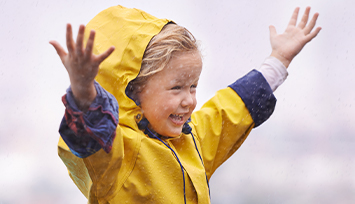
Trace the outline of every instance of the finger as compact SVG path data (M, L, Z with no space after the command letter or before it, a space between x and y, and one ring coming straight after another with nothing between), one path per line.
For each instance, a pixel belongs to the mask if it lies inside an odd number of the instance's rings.
M89 60L92 54L93 47L95 35L95 31L93 30L91 30L90 33L86 46L84 54L84 56L87 61L88 58Z
M277 33L276 28L272 25L270 25L269 28L270 34L270 38L275 37L273 36L277 35Z
M290 20L289 25L296 26L298 15L299 11L299 7L296 7L294 11Z
M299 28L303 29L306 25L308 21L310 11L310 7L307 7L301 20L299 24L298 25Z
M63 62L63 59L67 54L63 48L58 42L54 41L50 41L49 43L54 47L57 53Z
M76 44L76 53L79 55L77 56L82 56L83 54L83 42L85 27L84 25L80 25L77 37Z
M74 50L74 43L75 45L72 35L72 29L71 24L67 24L66 39L67 48L69 53L69 54L73 52Z
M97 56L97 60L96 58L98 64L99 64L112 54L112 53L115 49L115 47L111 46L113 47L111 47L103 53Z
M315 30L308 35L306 37L306 41L308 42L312 40L312 39L316 37L322 28L321 27L317 27Z
M304 32L305 34L309 34L311 32L315 25L319 15L318 13L315 13L312 18L309 24L305 27Z

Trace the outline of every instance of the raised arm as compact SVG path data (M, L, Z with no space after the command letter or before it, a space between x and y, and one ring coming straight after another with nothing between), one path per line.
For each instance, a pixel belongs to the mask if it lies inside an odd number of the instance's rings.
M97 93L94 84L94 80L98 72L99 67L100 63L106 59L114 50L114 47L111 47L103 53L99 55L95 55L92 53L95 35L95 31L91 30L85 49L83 43L85 27L84 25L80 25L76 42L74 42L72 34L72 28L70 24L67 24L66 33L66 42L68 54L59 43L55 41L50 41L50 42L56 50L63 64L68 72L70 80L71 86L75 101L79 109L84 112L88 109L95 98Z
M319 14L317 13L314 14L310 22L308 24L309 15L310 11L310 7L307 7L303 16L301 20L297 26L297 21L299 10L298 6L294 11L290 21L284 33L281 34L277 34L275 27L271 25L270 27L270 39L272 50L271 56L275 57L281 61L285 65L286 69L295 56L301 51L303 47L315 37L317 36L321 29L321 27L317 27L317 28L313 30L315 26Z

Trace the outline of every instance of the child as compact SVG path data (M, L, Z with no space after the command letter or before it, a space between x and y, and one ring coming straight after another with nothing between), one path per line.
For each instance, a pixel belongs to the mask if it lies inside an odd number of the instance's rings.
M140 10L115 6L101 12L85 26L80 26L76 42L72 38L71 25L67 25L67 43L68 53L55 41L50 42L56 50L69 74L71 85L62 99L66 109L59 131L61 136L58 147L59 155L67 167L74 182L91 203L210 203L208 182L214 171L238 149L252 129L265 121L273 112L276 100L272 93L283 81L287 75L286 68L306 43L313 39L319 33L320 27L313 30L318 16L317 12L307 26L310 8L307 8L298 26L296 24L299 8L296 8L285 32L280 35L276 34L275 28L270 26L272 53L266 60L259 71L254 70L228 87L217 92L199 111L193 112L196 105L196 88L202 68L202 60L195 38L184 28L167 19L158 19ZM83 49L84 37L87 42Z

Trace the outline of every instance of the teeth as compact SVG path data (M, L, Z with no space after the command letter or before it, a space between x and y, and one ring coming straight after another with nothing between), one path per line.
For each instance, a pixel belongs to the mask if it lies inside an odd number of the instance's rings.
M182 120L184 115L185 114L171 114L173 118L177 119L178 120Z

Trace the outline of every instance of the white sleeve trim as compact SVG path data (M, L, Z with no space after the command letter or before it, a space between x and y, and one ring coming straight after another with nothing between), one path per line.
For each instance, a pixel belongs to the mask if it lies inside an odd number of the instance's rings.
M288 75L287 69L286 68L281 61L274 57L270 57L266 58L262 65L260 67L258 71L261 72L264 77L269 84L272 90L275 91L286 79Z

